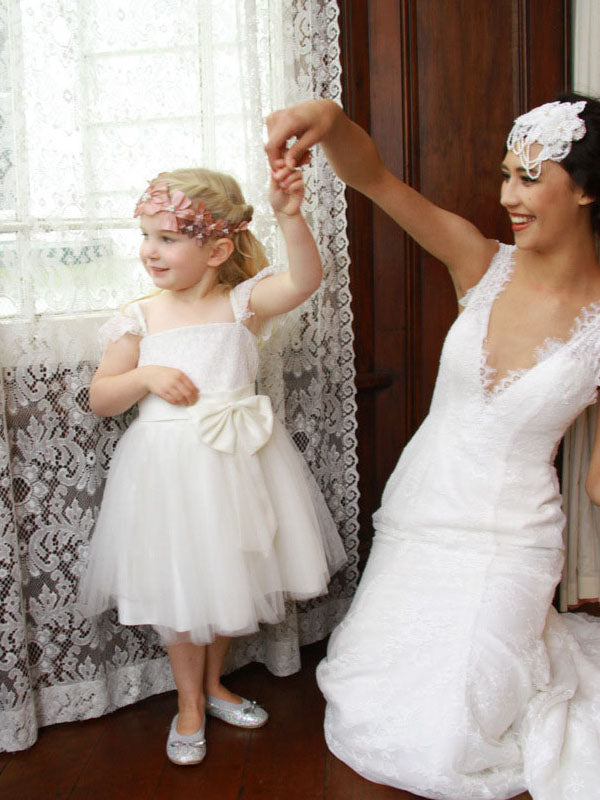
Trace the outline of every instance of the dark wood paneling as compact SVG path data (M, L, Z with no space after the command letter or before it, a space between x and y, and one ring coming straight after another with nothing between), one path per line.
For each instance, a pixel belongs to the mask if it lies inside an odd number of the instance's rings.
M344 73L344 103L352 118L370 130L388 167L434 201L469 218L489 236L510 242L510 230L499 202L499 166L511 120L532 105L544 102L568 86L569 70L570 0L359 0L340 0ZM379 502L383 486L406 442L427 413L443 340L457 310L455 296L445 268L417 247L381 212L349 193L349 213L357 361L359 377L359 468L361 473L361 552L366 554L371 536L370 517Z
M376 208L374 216L374 286L373 303L375 318L375 369L389 371L394 379L389 389L377 393L375 400L376 427L375 436L376 459L371 468L375 480L377 500L375 507L379 504L382 488L397 459L398 452L389 445L388 436L397 441L405 421L410 415L411 392L406 389L411 375L409 342L411 331L409 311L411 307L409 273L407 256L411 247L404 233L380 210ZM371 0L370 5L370 41L372 134L378 144L383 160L394 173L404 177L406 168L405 149L409 142L405 129L404 82L409 80L403 38L408 29L405 24L403 5L382 0ZM391 421L388 427L381 424L383 418Z
M524 112L530 108L553 99L556 94L570 87L571 73L571 2L558 0L547 2L543 0L529 0L529 2L513 0L513 5L524 6L525 14L524 49L527 55L526 83L520 107L516 111L516 115Z
M420 92L418 100L420 158L420 190L435 202L473 221L490 238L505 238L508 234L504 213L498 203L500 168L506 134L513 116L512 55L510 44L513 30L510 0L487 3L459 0L441 3L437 0L419 0L419 15L416 21ZM418 423L426 415L437 372L439 354L444 337L457 312L456 297L445 267L426 253L422 253L418 278L421 315L418 321L417 346L419 353L416 382Z

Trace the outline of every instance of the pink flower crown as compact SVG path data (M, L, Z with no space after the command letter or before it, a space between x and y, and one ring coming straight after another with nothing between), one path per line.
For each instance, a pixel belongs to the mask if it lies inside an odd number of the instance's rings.
M212 215L203 202L193 206L192 201L186 194L179 190L174 191L172 196L165 181L150 182L147 189L137 202L133 218L143 215L152 215L162 212L167 212L163 228L169 231L184 233L191 238L195 239L197 245L201 247L206 239L218 237L229 237L247 229L251 220L245 220L234 226L223 219L214 220Z

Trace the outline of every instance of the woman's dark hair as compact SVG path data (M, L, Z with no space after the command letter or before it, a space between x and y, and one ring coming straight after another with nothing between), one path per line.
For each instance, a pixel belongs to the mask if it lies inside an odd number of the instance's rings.
M575 93L564 93L554 99L564 102L570 102L574 103L582 100L586 100L586 106L579 115L586 125L586 133L583 139L573 142L570 153L560 163L578 186L582 188L590 198L594 198L594 202L590 206L592 227L595 233L600 233L600 100Z

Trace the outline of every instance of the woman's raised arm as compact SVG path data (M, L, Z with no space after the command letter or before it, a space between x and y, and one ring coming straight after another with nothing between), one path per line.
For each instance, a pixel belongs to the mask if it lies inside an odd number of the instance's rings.
M426 250L448 266L459 297L479 280L497 247L495 241L486 239L476 227L466 220L435 205L396 177L383 164L373 140L364 130L350 120L338 105L328 99L305 102L273 113L266 119L269 135L266 151L272 166L278 158L284 158L288 168L306 162L310 147L319 142L334 171L343 181L367 196L381 208ZM294 136L297 140L288 146L288 141Z

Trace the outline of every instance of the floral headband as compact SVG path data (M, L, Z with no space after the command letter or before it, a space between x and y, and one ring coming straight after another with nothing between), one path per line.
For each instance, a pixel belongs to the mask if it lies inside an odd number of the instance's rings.
M542 160L550 160L560 163L570 152L573 141L581 140L586 134L585 122L578 116L586 105L586 101L568 102L555 101L535 108L515 120L506 142L507 150L512 150L519 156L521 164L530 178L536 179L540 176ZM531 156L531 144L541 145L541 150L535 157Z
M167 212L163 229L170 231L184 233L191 238L195 239L197 245L201 247L206 239L218 237L230 237L237 233L248 229L250 220L245 220L234 226L223 219L214 220L212 215L203 202L194 206L191 199L181 190L175 190L171 196L167 183L163 181L150 182L147 189L139 199L134 212L134 218L143 215L152 215L162 212Z

